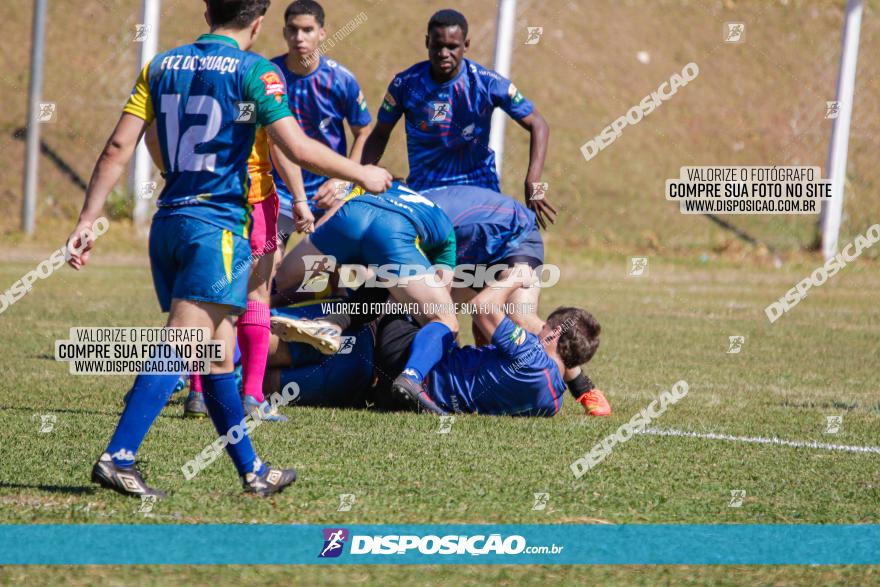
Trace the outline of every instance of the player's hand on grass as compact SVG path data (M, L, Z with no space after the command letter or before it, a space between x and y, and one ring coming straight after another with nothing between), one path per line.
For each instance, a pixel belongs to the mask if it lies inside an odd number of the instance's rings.
M551 224L555 224L555 218L557 211L553 205L547 199L546 192L538 182L531 182L527 180L525 183L525 199L528 208L535 213L539 224L541 228L546 230L548 221Z
M91 222L81 220L67 239L68 264L77 271L87 263L95 238Z
M381 193L386 191L391 187L392 175L386 169L373 165L364 166L358 183L367 191L371 193Z
M323 183L318 189L315 195L314 200L316 206L322 209L328 209L333 206L336 200L341 198L347 191L350 187L350 183L346 181L334 178L330 178Z
M310 234L314 232L314 228L315 220L314 216L309 208L307 200L301 200L293 204L294 224L298 233L303 233Z

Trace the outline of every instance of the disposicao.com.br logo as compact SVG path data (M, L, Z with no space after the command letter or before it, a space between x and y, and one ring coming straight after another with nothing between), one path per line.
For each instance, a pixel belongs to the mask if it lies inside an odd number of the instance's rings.
M499 533L467 535L428 535L422 536L410 534L392 535L349 535L349 530L341 528L325 528L323 546L318 558L339 557L343 552L345 543L350 539L349 555L464 555L479 556L483 555L560 554L564 547L555 545L529 546L522 535L511 535L503 536Z

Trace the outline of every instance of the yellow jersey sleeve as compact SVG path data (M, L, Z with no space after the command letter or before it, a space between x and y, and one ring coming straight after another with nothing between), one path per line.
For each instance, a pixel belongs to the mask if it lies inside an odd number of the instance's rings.
M129 113L142 119L149 123L153 121L155 117L148 83L149 71L149 62L143 69L136 82L133 88L130 96L123 110L124 112Z
M268 134L263 126L259 126L256 131L253 148L248 160L248 171L251 182L248 198L249 204L256 204L273 195L276 189L272 172L272 165L270 157Z

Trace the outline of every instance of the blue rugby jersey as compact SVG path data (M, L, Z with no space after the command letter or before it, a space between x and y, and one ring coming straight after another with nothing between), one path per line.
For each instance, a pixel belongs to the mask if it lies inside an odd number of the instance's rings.
M354 75L338 62L321 56L318 68L307 76L301 76L286 68L286 54L271 59L284 76L287 84L289 108L302 127L306 135L322 143L343 156L348 156L348 147L343 121L347 120L350 126L367 126L372 120L363 94ZM282 213L291 217L292 195L274 168L273 173L280 200ZM311 200L327 178L303 169L302 174L307 198Z
M247 162L252 150L258 125L265 126L290 115L283 78L271 63L259 55L241 50L232 38L206 33L192 43L158 54L141 72L124 110L149 122L156 121L165 177L165 185L157 201L158 210L155 216L182 215L194 217L244 237L249 236L250 210L247 199L250 185Z
M508 79L468 59L463 59L460 73L447 83L439 84L432 79L430 61L421 62L398 74L390 84L377 116L380 122L394 123L404 114L410 174L407 183L416 190L462 184L473 185L499 191L494 152L488 147L492 111L498 106L517 121L533 113L534 107Z
M444 210L455 228L457 248L456 264L494 264L511 256L525 237L535 234L540 238L535 214L518 201L510 197L492 190L475 186L451 186L442 188L423 190L419 192Z
M543 348L538 338L517 325L506 316L494 332L491 345L480 347L469 346L452 349L431 371L426 382L428 393L433 400L448 411L489 415L554 416L561 407L566 386L557 366Z

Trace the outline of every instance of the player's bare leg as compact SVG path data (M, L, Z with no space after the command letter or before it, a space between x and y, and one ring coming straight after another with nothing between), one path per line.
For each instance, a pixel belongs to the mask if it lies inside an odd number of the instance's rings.
M208 413L204 400L203 387L203 374L190 374L190 391L185 402L184 413L185 417L206 417ZM204 315L198 304L184 300L173 300L168 322L170 327L172 320L184 322L191 319L209 324L213 333L215 329L213 320L206 320ZM226 353L231 355L232 351L231 347L225 346ZM222 306L223 310L228 313L228 307ZM214 304L202 304L202 306L214 306Z
M330 279L334 265L329 263L327 257L306 238L301 241L283 260L275 279L276 286L279 292L273 299L273 305L277 304L282 305L295 299L296 289L303 289L308 298L312 298L332 286ZM341 343L341 328L335 324L322 320L297 319L274 315L271 320L271 332L286 342L301 342L309 344L324 354L331 355L338 351Z
M540 289L536 285L531 287L521 287L512 292L506 305L514 310L508 313L511 319L519 326L534 334L540 332L544 323L537 314L537 310L540 296ZM458 304L467 303L475 297L478 292L471 288L452 288L452 298ZM474 324L472 331L476 347L491 344ZM527 271L536 281L537 277L532 269L526 264L517 264L516 270L525 275ZM497 281L501 281L513 272L512 268L499 273Z
M277 336L272 334L270 340L267 367L266 374L264 378L263 389L264 396L269 396L273 393L281 391L280 381L281 373L281 369L290 367L292 360L288 345Z
M428 274L424 274L400 279L400 283L388 289L392 298L401 303L413 305L418 308L418 313L413 316L423 327L432 322L438 322L444 324L452 331L453 335L457 335L459 327L449 287L440 285L441 279Z
M453 287L451 290L451 297L456 306L460 306L469 302L479 293L477 291L469 287ZM473 322L471 328L474 345L478 347L490 344L490 341L486 339Z
M325 256L311 243L309 238L305 238L296 245L292 251L284 256L277 270L275 277L276 290L281 293L291 289L297 289L302 285L307 271L310 271L317 268L311 267L306 267L306 258L311 257Z
M263 386L264 395L269 396L273 393L281 392L281 387L280 383L281 379L281 368L270 366L267 370L264 380L264 388Z
M537 312L541 290L537 285L533 285L530 287L521 287L514 291L508 299L508 306L514 310L507 313L514 322L529 332L536 334L542 329L545 322L538 317ZM515 267L521 271L528 271L533 277L536 284L538 276L535 273L528 265L520 264Z
M268 369L275 369L291 366L292 358L289 349L286 343L277 336L273 334L270 338L270 342L268 360Z

